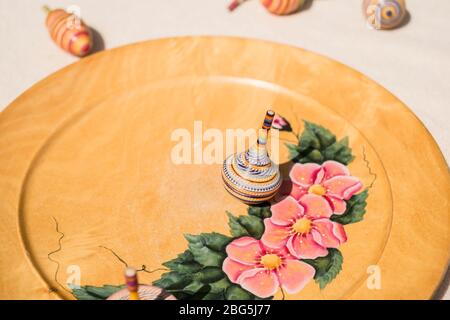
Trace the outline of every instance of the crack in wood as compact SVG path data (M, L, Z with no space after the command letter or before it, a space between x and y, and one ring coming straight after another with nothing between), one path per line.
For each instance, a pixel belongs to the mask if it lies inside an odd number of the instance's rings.
M170 271L169 269L165 268L158 268L151 270L147 270L147 268L145 264L142 264L140 269L137 269L136 272L143 272L151 274L152 273L159 271ZM99 247L109 251L126 267L128 267L129 266L127 262L122 258L113 250L110 248L101 245Z
M62 240L65 236L65 234L59 230L59 224L55 217L52 216L53 219L55 223L55 226L56 232L60 234L60 236L58 240L58 248L51 252L47 254L47 258L52 262L56 264L56 269L54 275L54 281L65 291L71 294L72 294L72 292L64 287L58 280L58 274L60 267L60 262L56 260L51 257L52 255L57 253L61 251L62 249ZM49 287L48 293L58 292L58 289L53 287Z
M371 189L373 186L378 177L376 173L373 172L371 168L370 163L367 158L365 151L365 148L363 144L362 148L363 158L364 163L365 161L366 166L368 169L369 173L373 178L372 182L370 184L368 187L368 189Z

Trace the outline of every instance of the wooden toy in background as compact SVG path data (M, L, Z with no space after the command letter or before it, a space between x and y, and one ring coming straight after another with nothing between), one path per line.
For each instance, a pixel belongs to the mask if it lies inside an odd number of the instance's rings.
M407 12L405 0L364 0L363 5L363 12L370 27L379 30L383 30L392 29L397 27L401 25L407 15Z
M294 13L301 9L305 2L305 0L260 0L261 4L270 12L276 15L286 15ZM231 12L241 4L247 0L233 0L228 8Z
M233 0L228 7L228 10L231 11L235 10L239 5L246 1L247 0Z
M79 57L83 57L90 53L93 47L93 38L92 33L88 26L77 16L62 9L56 9L52 10L45 5L44 9L47 14L46 23L49 33L54 42L65 51Z
M278 167L269 157L266 144L269 131L271 127L275 113L269 109L266 114L262 127L258 133L257 143L246 151L231 155L224 160L222 171L222 177L225 189L232 195L247 204L258 204L269 200L276 194L280 187L282 181L280 172Z
M261 4L270 12L277 15L288 15L297 12L304 5L305 1L306 0L260 0Z

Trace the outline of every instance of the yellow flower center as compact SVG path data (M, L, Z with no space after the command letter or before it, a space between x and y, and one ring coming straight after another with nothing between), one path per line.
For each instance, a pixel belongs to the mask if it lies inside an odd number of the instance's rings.
M321 196L325 195L326 193L326 188L319 184L314 184L309 188L308 192L314 194Z
M280 257L278 255L274 254L267 254L261 257L261 264L266 268L270 270L278 268L281 265L282 261Z
M310 231L311 227L311 222L309 219L305 218L300 218L302 219L297 220L293 226L292 227L295 232L300 234L307 233Z

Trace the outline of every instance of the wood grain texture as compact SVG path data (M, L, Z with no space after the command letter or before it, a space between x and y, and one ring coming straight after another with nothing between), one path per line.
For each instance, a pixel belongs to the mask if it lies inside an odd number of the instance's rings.
M301 118L325 125L339 136L348 135L356 158L349 170L371 188L365 221L345 228L350 239L343 247L344 269L335 281L322 292L312 282L300 294L286 297L292 299L333 299L342 298L365 299L426 299L431 297L447 266L450 249L449 178L447 166L434 140L416 117L396 98L371 80L341 64L301 49L260 41L220 37L187 37L144 42L96 54L59 71L35 85L14 101L0 116L0 242L0 298L27 299L48 299L73 298L62 284L68 279L67 268L74 265L81 269L81 283L90 285L121 284L124 265L117 255L129 265L153 270L186 248L182 233L218 232L227 233L226 210L241 214L245 208L222 189L219 165L174 165L170 160L170 152L175 143L170 140L170 133L177 128L193 129L193 120L202 120L205 128L256 128L268 105L292 122L294 128L301 127ZM366 285L367 266L378 264L382 273L382 290L369 290ZM160 276L160 271L140 274L142 283L148 283Z

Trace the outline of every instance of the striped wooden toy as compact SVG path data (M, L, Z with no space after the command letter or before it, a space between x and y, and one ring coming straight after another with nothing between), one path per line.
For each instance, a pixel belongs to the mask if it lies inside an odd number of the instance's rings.
M268 155L266 144L267 144L267 136L273 120L274 115L274 111L267 111L262 127L259 131L257 143L246 151L232 155L226 158L223 164L222 171L222 177L225 189L232 195L247 204L258 204L270 200L277 192L281 185L281 177L278 166L272 162Z
M266 7L267 10L272 13L278 15L286 15L291 14L297 11L304 5L305 1L306 0L260 0L261 4Z
M138 290L139 286L137 277L137 273L135 269L133 268L128 267L125 272L126 285L129 292L129 299L132 300L139 300L139 295Z
M69 13L62 9L58 9L52 10L45 6L44 9L47 13L46 23L50 36L57 45L67 52L79 57L86 56L92 50L93 44L93 40L92 33L88 26L80 19L73 14Z

